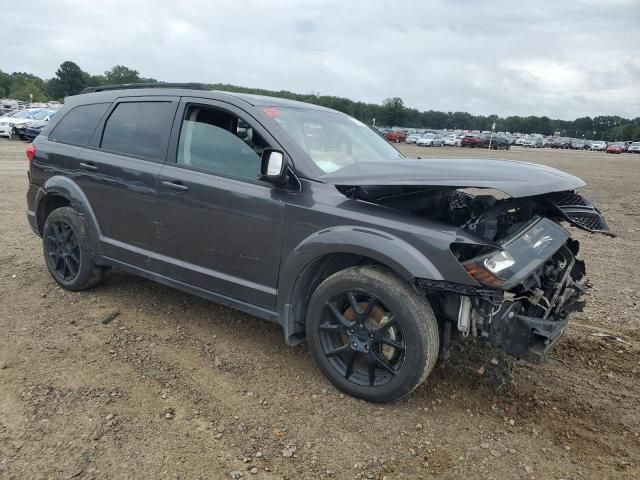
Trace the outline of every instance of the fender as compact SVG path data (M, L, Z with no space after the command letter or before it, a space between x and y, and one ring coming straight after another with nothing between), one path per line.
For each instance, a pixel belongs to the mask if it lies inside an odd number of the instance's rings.
M102 233L94 212L85 194L76 182L71 178L65 176L58 175L48 178L44 185L38 191L35 202L36 208L36 216L40 208L41 201L46 195L54 193L63 197L69 200L70 204L83 218L87 224L87 231L89 235L89 245L94 253L100 253L100 240L102 237Z
M411 281L415 278L425 278L435 280L444 280L443 275L425 255L406 241L388 233L362 226L336 226L319 231L306 238L293 249L282 264L278 287L278 310L281 314L287 342L295 343L296 328L297 314L290 308L296 303L296 283L305 269L318 259L331 254L348 253L368 257L390 268L406 280Z

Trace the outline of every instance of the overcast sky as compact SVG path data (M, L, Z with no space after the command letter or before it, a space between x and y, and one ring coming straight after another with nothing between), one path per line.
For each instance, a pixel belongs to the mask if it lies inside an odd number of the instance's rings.
M72 60L94 75L119 63L136 69L144 76L170 81L222 82L245 86L342 96L377 103L388 97L400 96L408 106L422 110L465 111L475 114L523 115L532 114L567 119L588 115L617 114L627 117L640 117L640 0L477 1L473 0L430 1L324 0L217 0L203 1L127 0L31 0L27 2L8 2L2 9L0 70L27 71L49 79L63 60Z

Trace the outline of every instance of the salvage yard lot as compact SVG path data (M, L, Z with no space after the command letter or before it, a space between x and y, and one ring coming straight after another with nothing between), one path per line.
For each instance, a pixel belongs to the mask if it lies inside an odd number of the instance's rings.
M598 202L617 238L573 232L581 242L593 288L586 311L574 315L567 332L545 365L533 365L513 361L469 343L456 343L451 360L439 364L428 381L406 400L386 405L374 405L340 395L315 368L305 346L286 347L280 327L130 275L112 272L99 288L77 294L60 290L46 271L39 239L31 233L25 217L26 165L23 142L0 141L0 478L229 478L243 474L243 478L340 479L365 478L468 478L522 479L640 478L640 271L637 251L640 239L640 157L589 152L516 149L496 152L450 148L399 147L409 155L487 156L543 163L582 177L589 184L584 193Z

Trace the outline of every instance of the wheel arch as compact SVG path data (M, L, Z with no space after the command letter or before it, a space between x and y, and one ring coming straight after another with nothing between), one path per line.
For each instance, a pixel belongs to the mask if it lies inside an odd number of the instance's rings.
M38 232L41 236L43 234L44 226L46 220L50 213L56 209L66 206L70 206L70 200L66 197L58 193L53 192L44 195L39 202L36 211L36 217Z
M415 278L425 278L442 281L443 276L427 257L407 242L387 233L368 228L343 226L323 230L312 235L299 244L289 255L282 265L278 289L278 308L282 315L285 338L288 344L296 344L304 339L304 330L306 309L312 294L320 283L329 276L336 272L356 265L373 264L384 266L411 284Z
M96 217L86 196L78 184L71 178L64 176L53 176L48 179L38 193L36 200L36 216L38 229L41 235L42 233L46 219L52 211L63 206L69 206L75 209L83 219L87 226L87 232L89 236L89 245L93 252L99 252L99 240L101 236L101 232Z

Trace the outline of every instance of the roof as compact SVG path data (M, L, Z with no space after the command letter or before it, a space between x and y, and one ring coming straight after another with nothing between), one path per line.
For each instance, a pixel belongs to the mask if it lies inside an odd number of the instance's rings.
M82 103L88 95L95 96L96 100L110 101L118 97L129 96L156 96L160 95L175 96L187 96L216 99L222 97L233 97L255 107L276 107L301 108L335 112L332 110L321 106L299 101L268 96L217 90L210 90L205 84L191 83L174 84L170 83L140 83L134 84L111 85L98 87L89 87L85 89L77 96L69 97L74 102Z
M312 109L330 111L335 111L324 107L306 102L276 97L253 94L233 92L217 90L213 90L212 92L218 93L235 97L239 99L243 100L253 106L268 106Z

